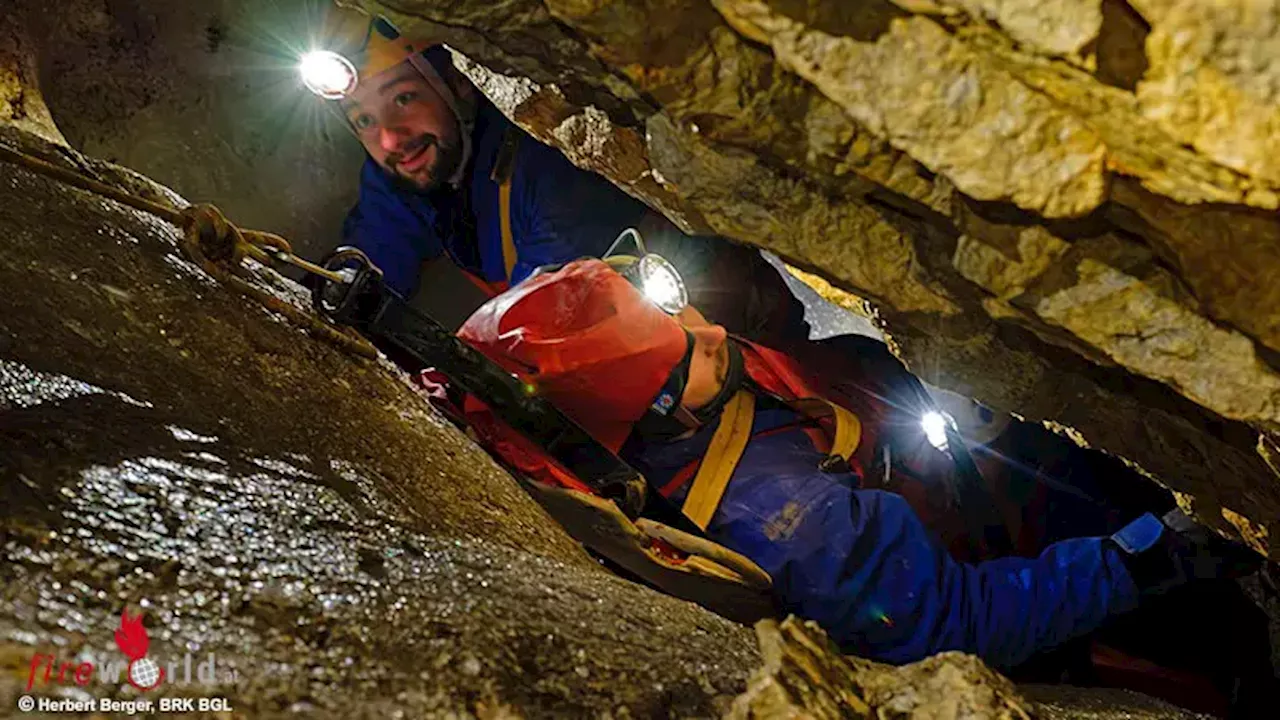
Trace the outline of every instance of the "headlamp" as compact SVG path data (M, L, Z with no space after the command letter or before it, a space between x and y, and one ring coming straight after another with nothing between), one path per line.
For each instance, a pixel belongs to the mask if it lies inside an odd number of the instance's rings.
M680 313L688 304L687 288L675 267L667 260L656 254L646 254L637 262L623 272L624 276L640 289L647 298L666 313L673 315Z
M939 450L944 452L948 450L947 429L951 421L945 414L937 411L928 411L921 416L921 427L929 443Z
M688 294L686 285L674 265L661 256L647 252L642 238L636 229L628 228L622 232L601 258L608 263L658 307L670 315L677 315L688 306ZM636 255L615 255L614 252L624 240L630 240L636 248Z
M345 57L335 52L327 50L318 50L306 54L300 61L299 69L303 82L310 91L323 98L330 100L340 99L354 91L358 83L358 75L355 65Z

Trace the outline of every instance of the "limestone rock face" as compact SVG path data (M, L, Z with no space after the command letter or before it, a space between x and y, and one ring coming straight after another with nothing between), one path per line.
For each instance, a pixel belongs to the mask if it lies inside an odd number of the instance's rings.
M1273 554L1280 546L1280 476L1265 459L1280 428L1280 199L1275 150L1277 3L1120 0L876 0L858 3L737 0L679 3L662 0L511 0L501 3L360 0L405 30L444 38L460 55L460 64L505 113L581 166L601 173L691 231L712 232L769 249L827 284L870 302L894 349L927 380L1063 431L1078 441L1119 455L1173 489L1210 524Z
M1048 2L1033 0L945 0L938 3L939 9L955 8L975 17L986 19L996 24L1015 40L1046 54L1065 56L1080 53L1098 37L1103 23L1102 0L1052 0ZM926 6L897 3L907 10L927 10Z
M818 626L789 618L780 623L766 619L755 626L764 662L751 676L747 690L733 701L727 719L800 717L821 719L850 718L985 718L1015 720L1071 718L1169 720L1189 720L1196 715L1134 693L1055 686L1028 686L1020 692L1012 683L971 656L953 652L942 653L926 660L897 668L839 654Z
M36 46L31 37L26 13L7 11L0 18L0 123L11 125L36 134L52 142L66 143L54 123L42 96L37 78L36 57Z
M1147 45L1150 67L1136 90L1142 113L1183 142L1226 167L1271 184L1280 180L1280 140L1275 132L1280 128L1280 60L1280 3L1265 0L1261 2L1200 3L1193 0L1134 0L1133 6L1152 27Z

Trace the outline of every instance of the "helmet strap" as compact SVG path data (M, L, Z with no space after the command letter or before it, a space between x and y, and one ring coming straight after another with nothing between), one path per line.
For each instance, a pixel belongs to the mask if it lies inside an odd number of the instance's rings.
M715 419L723 410L728 403L738 392L742 388L745 376L745 365L741 350L733 339L729 338L725 340L728 357L728 366L725 379L717 395L705 405L692 412L693 417L700 425L708 423Z
M732 339L726 340L729 363L725 381L716 396L704 406L696 410L691 410L683 405L679 400L687 383L689 369L694 347L694 339L686 329L688 344L684 358L675 366L666 384L655 400L636 424L635 429L641 436L654 441L665 441L672 440L715 420L728 402L742 388L745 376L744 363L741 351Z

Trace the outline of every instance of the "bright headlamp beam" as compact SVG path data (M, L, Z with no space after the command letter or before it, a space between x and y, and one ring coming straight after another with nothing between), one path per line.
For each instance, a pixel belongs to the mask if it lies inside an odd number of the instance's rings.
M323 98L331 100L341 99L354 90L358 81L358 74L356 68L348 59L337 53L325 50L311 51L303 56L299 64L299 71L303 82L310 91Z
M941 451L946 451L948 446L946 429L948 424L948 419L941 413L934 411L928 411L921 416L921 427L924 432L929 443Z
M660 256L648 253L640 259L636 272L640 288L647 298L665 312L672 315L680 313L688 304L687 288L676 269L670 263Z

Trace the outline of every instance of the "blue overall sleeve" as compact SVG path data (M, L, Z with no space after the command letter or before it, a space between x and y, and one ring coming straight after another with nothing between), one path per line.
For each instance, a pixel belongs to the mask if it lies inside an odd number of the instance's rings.
M844 643L871 649L876 656L895 662L909 662L945 650L961 650L977 654L995 667L1012 668L1037 653L1097 628L1108 618L1137 606L1138 592L1115 550L1106 548L1101 538L1070 539L1050 545L1038 558L1008 557L972 565L956 562L935 541L902 497L877 491L854 491L851 498L850 529L855 539L839 567L826 578L821 570L814 579L834 583L835 596L846 601L820 605L836 614Z
M707 531L713 539L751 558L772 575L780 602L789 612L817 621L845 651L889 662L912 662L947 649L974 653L996 667L1011 668L1033 655L1100 626L1108 618L1136 607L1139 593L1116 552L1099 538L1071 539L1051 545L1037 558L1006 558L970 566L953 560L900 495L872 490L860 490L816 468L813 454L787 434L752 440Z
M382 270L389 286L404 296L411 295L416 288L422 263L443 253L443 245L434 228L435 210L425 198L396 188L382 170L367 158L361 172L359 201L348 214L343 227L344 242L357 247L366 253L375 265Z

